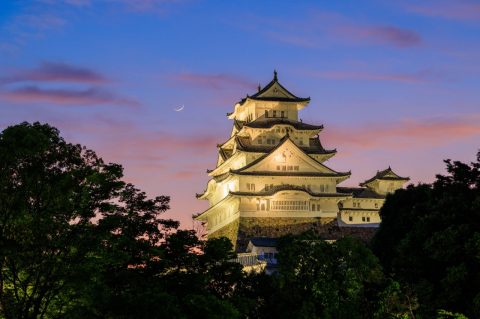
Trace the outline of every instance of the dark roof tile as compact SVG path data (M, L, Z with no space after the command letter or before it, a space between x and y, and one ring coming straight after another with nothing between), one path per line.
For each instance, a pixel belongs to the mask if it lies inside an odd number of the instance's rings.
M360 186L364 186L369 183L375 180L399 180L408 181L411 179L408 177L402 177L393 172L393 171L390 166L386 169L381 171L377 171L376 175L360 184ZM392 176L387 176L389 175L394 175Z
M253 245L257 247L276 247L277 245L277 238L265 237L254 237L249 239L252 244Z
M360 187L337 187L337 192L342 193L352 193L354 198L365 198L384 199L385 197L386 196L377 193L371 189L367 188Z
M289 91L283 86L279 83L276 71L274 73L274 77L264 88L260 90L256 93L251 96L246 95L248 96L237 103L242 104L248 99L263 101L274 101L297 102L306 102L310 101L310 98L301 98L296 96ZM263 96L265 93L275 84L276 84L290 96L288 97Z
M298 130L319 130L323 129L323 125L313 125L291 120L287 118L267 118L261 117L251 122L246 123L242 124L247 127L254 128L270 128L276 125L288 125L293 127Z

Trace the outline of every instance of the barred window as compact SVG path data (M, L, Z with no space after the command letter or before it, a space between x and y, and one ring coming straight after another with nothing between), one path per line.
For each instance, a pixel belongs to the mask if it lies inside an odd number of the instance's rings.
M307 211L309 210L309 205L308 201L288 200L282 200L280 201L272 201L271 206L272 210L289 211L295 210L298 211L298 210Z

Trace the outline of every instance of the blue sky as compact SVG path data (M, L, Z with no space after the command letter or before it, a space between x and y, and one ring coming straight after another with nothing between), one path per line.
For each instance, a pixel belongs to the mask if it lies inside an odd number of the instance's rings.
M352 178L344 185L354 185L390 165L400 174L410 176L413 182L433 180L435 174L443 171L443 158L472 161L479 147L480 127L480 2L462 0L442 1L300 1L98 0L39 0L23 1L7 0L0 2L0 129L26 120L46 122L58 127L67 139L90 147L107 160L124 164L126 178L151 195L162 194L172 195L172 208L167 216L181 219L188 228L190 215L204 209L207 203L195 201L195 192L203 192L207 178L205 170L215 165L216 145L227 139L232 123L225 116L238 100L271 80L274 69L278 70L280 82L298 96L311 96L312 102L300 115L305 122L326 125L320 137L324 145L339 151L327 164L338 170L352 170ZM181 113L172 110L179 105L186 106Z

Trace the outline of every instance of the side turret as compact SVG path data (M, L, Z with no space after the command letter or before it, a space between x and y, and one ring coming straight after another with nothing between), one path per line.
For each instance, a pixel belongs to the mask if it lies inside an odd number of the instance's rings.
M411 179L408 177L402 177L398 175L389 167L386 169L381 171L377 171L376 175L360 184L360 186L368 188L379 194L386 195L386 194L395 192L395 190L402 188L405 183Z

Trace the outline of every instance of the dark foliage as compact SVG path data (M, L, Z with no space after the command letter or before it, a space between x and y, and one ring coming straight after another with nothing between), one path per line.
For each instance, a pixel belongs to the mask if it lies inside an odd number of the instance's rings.
M469 164L446 161L448 175L438 175L436 182L431 185L410 186L389 195L381 211L382 223L372 243L374 253L361 242L348 237L329 244L312 233L282 238L279 242L279 270L274 276L243 272L240 265L231 261L235 256L231 242L225 238L201 241L193 230L178 230L178 222L160 218L161 213L168 209L169 197L161 196L151 199L132 185L122 181L122 166L105 162L91 150L64 141L57 130L49 125L23 123L6 129L0 135L0 318L340 318L465 318L460 312L472 318L480 318L480 152L478 162Z
M472 318L480 318L480 152L478 161L469 165L461 162L445 160L448 175L438 175L433 185L410 186L404 190L400 190L388 197L381 211L382 224L373 241L373 248L387 271L418 297L420 316L428 318L434 317L437 309L445 309L455 312L463 313Z
M132 185L122 182L122 166L104 163L93 151L65 142L56 129L47 125L23 123L4 130L0 135L0 313L5 318L54 318L58 317L77 318L178 318L193 317L202 318L239 317L240 311L233 306L230 300L242 300L234 294L234 286L244 276L239 265L227 261L233 257L231 243L225 239L200 241L192 231L177 231L178 222L160 219L158 214L168 209L169 197L161 196L151 199Z
M314 234L307 233L300 236L288 236L280 240L279 247L279 256L280 268L278 273L274 278L274 289L269 301L270 314L276 318L370 318L374 310L375 296L374 291L380 288L383 278L382 271L378 260L362 242L349 238L345 238L333 243L326 242Z

